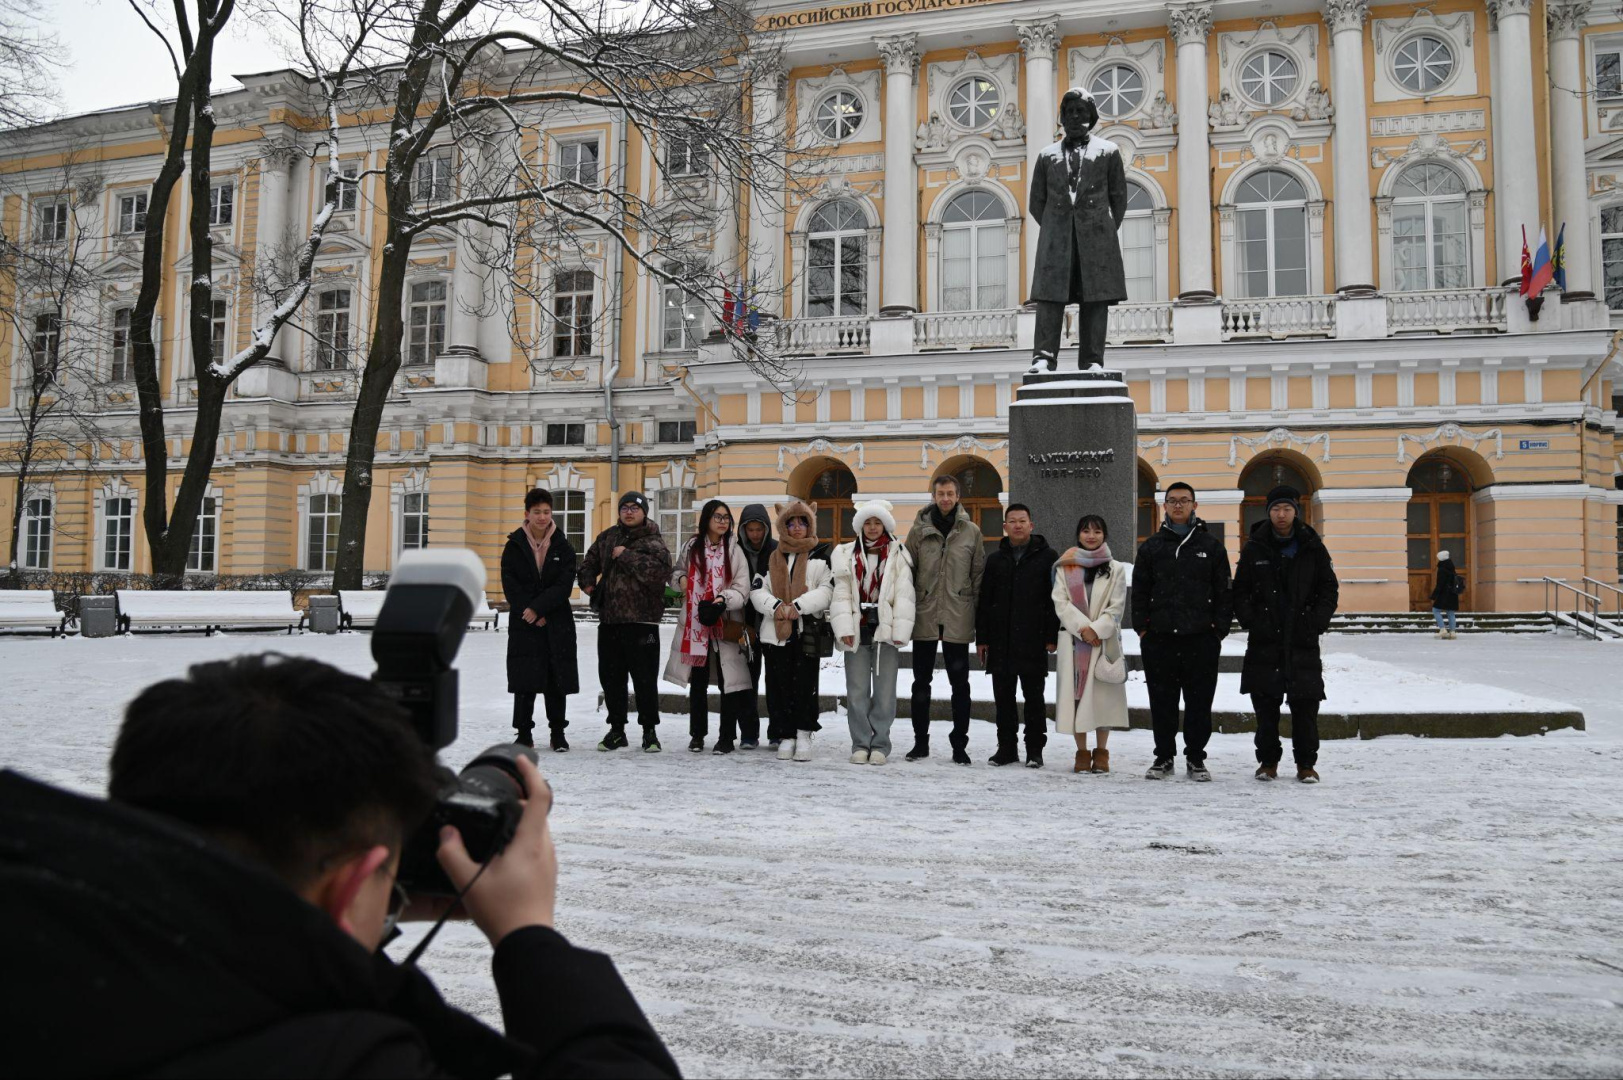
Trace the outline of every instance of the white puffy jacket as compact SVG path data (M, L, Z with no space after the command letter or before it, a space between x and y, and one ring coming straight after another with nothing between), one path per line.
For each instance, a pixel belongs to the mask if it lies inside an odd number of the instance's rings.
M874 640L900 645L911 641L916 609L912 559L904 544L893 540L884 566L878 601L879 622ZM850 652L855 646L846 646L843 639L849 636L860 643L859 585L856 574L855 547L859 540L838 546L833 555L831 565L833 587L830 617L838 650Z
M805 556L811 560L806 569L806 592L792 604L804 617L823 617L829 608L832 596L830 562L817 556L815 549ZM763 616L760 632L762 643L766 645L781 645L785 642L778 638L777 624L772 614L781 600L772 593L769 568L754 577L750 601ZM791 577L799 555L785 553Z

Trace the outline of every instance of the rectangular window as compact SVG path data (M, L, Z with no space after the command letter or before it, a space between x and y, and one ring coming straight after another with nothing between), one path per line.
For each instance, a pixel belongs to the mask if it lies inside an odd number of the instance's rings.
M551 493L553 497L553 517L558 528L577 552L584 552L588 543L585 493L578 491L561 491L555 490Z
M113 320L111 362L109 374L112 382L128 381L132 376L132 367L130 335L132 308L119 308L114 313Z
M412 287L410 299L408 351L407 362L411 364L430 364L444 350L447 290L444 281L416 282Z
M345 182L341 180L338 186L336 208L338 212L354 211L358 206L359 182ZM359 164L341 164L339 175L351 181L355 181L359 174ZM323 181L323 193L325 186L332 178L332 170L325 170Z
M350 343L350 289L330 289L320 293L317 300L316 336L317 343L315 368L319 370L332 370L348 366Z
M426 204L432 204L449 201L452 191L452 158L448 153L423 158L418 161L414 197L415 201Z
M1595 52L1595 85L1597 97L1602 100L1623 98L1623 53L1616 49L1606 49Z
M423 492L405 493L402 498L402 550L422 549L428 547L429 525L429 509L428 494Z
M215 497L205 496L202 501L198 517L190 540L186 568L189 573L215 573L217 568L218 502Z
M26 500L23 524L23 566L27 569L49 570L51 566L53 530L53 500L48 497L33 497Z
M561 180L589 187L597 185L599 153L597 140L592 139L558 144L558 170Z
M31 353L35 386L37 391L54 382L58 374L61 327L60 316L54 313L35 315L31 347Z
M685 538L693 535L697 525L697 515L694 506L695 491L691 488L673 488L656 491L656 521L668 544L674 547Z
M1608 308L1616 311L1623 310L1623 205L1602 207L1600 212L1601 220L1604 289Z
M126 235L144 232L146 225L148 198L147 192L138 192L119 197L118 232Z
M665 166L667 177L680 178L698 176L703 172L705 161L705 152L702 143L694 138L674 135L666 136Z
M562 271L554 276L554 356L569 357L590 355L592 351L593 305L593 273L587 270Z
M131 550L133 534L133 520L134 500L130 498L109 498L103 503L104 535L102 570L127 571L131 569Z
M698 298L676 286L666 286L663 291L661 345L663 351L679 351L696 349L701 337L703 304Z
M550 423L545 426L545 444L549 446L576 445L585 445L585 425L581 423Z
M217 363L222 362L225 358L227 338L227 319L228 305L225 299L214 299L211 304L210 323L210 348L212 360Z
M230 182L225 184L215 185L210 188L209 225L213 227L229 225L233 221L234 187Z
M658 426L658 442L663 443L691 443L696 435L696 421L682 420L680 421L659 421Z
M308 536L306 569L319 572L330 572L335 568L342 500L341 494L313 494L308 497Z
M66 241L68 234L69 206L67 200L53 199L36 203L36 218L35 239L44 242L53 242Z

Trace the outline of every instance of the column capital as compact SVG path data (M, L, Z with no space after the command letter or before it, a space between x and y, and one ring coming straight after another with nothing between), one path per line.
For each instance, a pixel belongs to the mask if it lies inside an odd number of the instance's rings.
M905 74L910 78L916 74L920 58L917 35L905 34L878 39L876 43L887 75Z
M1332 35L1349 30L1361 32L1368 18L1368 0L1325 0L1324 17Z
M743 61L749 72L752 82L760 88L772 87L776 88L787 72L787 68L780 54L773 52L744 53Z
M1505 18L1530 15L1532 0L1487 0L1487 7L1491 24L1496 27L1499 20Z
M1201 0L1194 2L1168 4L1167 9L1168 24L1176 44L1181 45L1195 43L1204 44L1211 30L1212 16L1212 3Z
M1050 17L1040 20L1015 23L1020 43L1028 61L1035 60L1053 60L1057 51L1060 38L1057 17Z
M1560 0L1548 4L1547 15L1550 36L1552 40L1577 37L1587 24L1587 19L1591 6L1590 0Z

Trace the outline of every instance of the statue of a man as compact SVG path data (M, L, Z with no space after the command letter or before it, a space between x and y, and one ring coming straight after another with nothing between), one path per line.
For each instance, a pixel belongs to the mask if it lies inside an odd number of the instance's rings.
M1059 115L1066 138L1040 151L1031 176L1029 213L1041 226L1030 294L1037 310L1032 372L1056 371L1065 306L1074 302L1080 306L1078 369L1102 366L1110 305L1126 299L1125 275L1117 233L1126 212L1127 194L1124 165L1118 147L1107 139L1089 136L1100 117L1092 96L1085 88L1073 87L1063 95Z

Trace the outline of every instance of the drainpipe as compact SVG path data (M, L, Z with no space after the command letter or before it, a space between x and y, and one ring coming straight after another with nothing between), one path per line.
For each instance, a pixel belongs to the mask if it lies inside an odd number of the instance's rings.
M609 309L611 313L612 349L604 365L603 382L606 416L610 434L611 492L617 498L620 488L620 425L615 412L613 394L613 383L620 370L620 352L623 318L624 278L624 253L616 245L611 305ZM617 154L616 164L622 196L624 196L625 173L628 150L628 126L623 112L618 121Z

